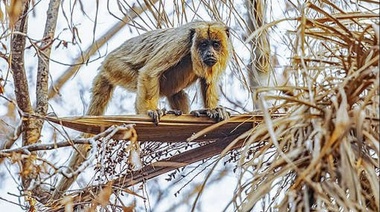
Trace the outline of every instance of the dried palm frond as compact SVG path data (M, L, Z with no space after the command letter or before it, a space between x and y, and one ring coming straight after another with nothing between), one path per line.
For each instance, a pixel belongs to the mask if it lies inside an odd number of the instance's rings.
M193 141L202 142L200 141L222 138L230 134L240 134L252 128L253 125L262 121L262 115L236 115L225 121L215 124L214 120L204 116L200 117L196 117L192 115L183 115L179 116L171 115L166 115L161 118L160 123L156 126L152 121L150 117L143 115L129 115L121 116L93 116L71 117L63 117L57 118L51 117L47 117L47 120L57 124L86 133L97 134L102 132L113 125L134 124L138 134L138 140L141 142L149 141L168 142L183 142L189 139ZM118 135L122 136L123 132L119 131L112 137L116 139L121 139ZM279 116L282 114L278 114L275 116Z

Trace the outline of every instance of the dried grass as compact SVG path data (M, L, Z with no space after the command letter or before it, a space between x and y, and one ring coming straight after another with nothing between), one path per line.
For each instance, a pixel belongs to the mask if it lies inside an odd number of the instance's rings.
M330 1L323 1L328 4L318 6L309 2L300 11L301 15L298 19L298 27L291 37L294 41L294 49L291 63L287 73L292 85L272 89L277 89L293 95L275 96L267 93L268 89L258 89L261 101L271 100L282 101L281 105L274 108L266 108L263 103L262 107L266 123L259 125L254 133L249 136L246 147L243 151L240 162L242 179L236 190L240 191L233 201L243 212L260 206L264 211L274 207L281 211L309 211L313 209L333 211L379 211L379 76L379 15L372 13L345 13L336 9L342 7ZM288 115L275 119L269 119L272 110L285 109ZM257 144L256 136L264 130L268 138ZM245 160L254 146L252 159Z

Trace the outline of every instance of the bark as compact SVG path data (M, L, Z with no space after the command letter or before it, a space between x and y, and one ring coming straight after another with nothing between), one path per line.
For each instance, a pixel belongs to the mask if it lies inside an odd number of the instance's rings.
M43 36L40 48L40 55L38 63L37 75L36 94L36 100L37 104L36 109L36 114L43 116L45 116L48 110L48 88L49 66L50 56L51 52L52 44L54 40L54 36L57 22L59 9L61 1L59 0L50 0L49 7L47 11L47 15L44 33ZM43 120L41 119L37 121L38 138L40 134L42 128Z
M27 28L29 1L23 1L20 16L18 20L14 26L14 32L11 39L11 69L13 73L13 78L15 86L15 91L16 101L18 106L23 113L33 114L33 109L30 100L27 77L25 72L24 63L24 53L26 40ZM38 139L38 135L36 125L36 120L32 118L23 118L22 129L22 145L29 145L35 143ZM25 190L29 187L30 181L36 177L36 170L33 169L33 157L23 161L20 173L22 178L22 184Z
M23 5L22 11L19 20L15 24L14 28L14 32L11 39L11 69L13 73L13 77L15 86L15 90L16 100L18 106L23 112L28 113L33 113L33 111L30 100L29 93L27 77L25 72L24 63L24 52L26 40L25 36L27 32L27 14L29 3L28 1L25 1Z

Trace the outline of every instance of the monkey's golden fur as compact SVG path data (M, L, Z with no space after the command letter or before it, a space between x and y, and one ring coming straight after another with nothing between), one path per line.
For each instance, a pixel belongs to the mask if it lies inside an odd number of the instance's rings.
M190 107L188 96L183 89L189 86L199 79L205 108L212 109L218 107L218 89L217 85L219 77L225 70L230 57L231 45L228 28L224 24L217 22L206 22L196 21L174 28L154 30L130 39L109 54L104 61L93 83L92 98L87 115L103 115L110 100L113 91L116 86L121 86L130 91L136 92L137 96L135 104L136 112L140 114L157 110L160 96L166 96L172 109L179 110L185 113L189 113ZM89 146L82 145L71 159L69 167L75 168L84 161ZM57 192L67 190L75 179L63 179L57 187ZM208 53L202 52L200 45L205 42L214 45ZM205 62L207 53L215 55L215 61L211 60L208 66Z

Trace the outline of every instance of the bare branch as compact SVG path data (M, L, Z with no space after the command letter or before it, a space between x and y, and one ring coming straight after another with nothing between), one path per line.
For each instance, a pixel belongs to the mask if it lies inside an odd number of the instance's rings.
M26 41L26 37L21 34L26 34L27 30L27 25L28 17L27 15L29 7L29 1L25 1L19 5L22 11L20 14L19 20L15 23L14 32L21 32L19 33L12 33L11 44L11 68L13 72L13 79L15 86L15 92L17 104L20 109L25 113L33 114L32 106L30 100L27 77L25 71L24 62L24 53ZM22 124L23 134L23 145L27 145L35 143L39 139L39 134L36 127L36 123L35 119L24 119ZM33 179L37 175L36 170L29 170L34 160L30 159L24 161L22 165L22 171L20 172L28 173L26 177L25 174L22 179L24 188L29 188L30 179ZM8 144L9 147L13 144Z
M92 143L88 140L92 139L97 140L106 136L112 136L116 134L117 132L122 131L126 138L132 137L131 136L131 130L133 129L133 125L131 124L127 124L129 125L113 126L112 126L106 130L90 138L81 138L68 141L64 141L55 143L43 144L33 144L26 146L21 147L12 149L8 149L0 150L0 158L9 156L10 153L19 153L30 154L31 152L45 150L50 150L57 149L63 147L72 146L75 144L88 144Z
M39 144L40 143L32 144L30 145L17 148L11 149L0 150L0 158L9 157L12 153L16 153L29 154L32 152L44 150L50 150L57 149L63 147L71 146L74 144L90 144L89 139L74 139L76 140L57 142L59 143Z
M45 29L41 43L40 51L44 54L39 54L37 78L36 91L37 102L36 113L40 115L46 115L48 108L48 100L47 96L48 88L49 64L50 55L51 53L52 41L54 38L55 31L58 17L58 13L60 5L61 0L50 0L49 7L47 11L47 16L46 20ZM40 119L38 128L41 128L43 121Z
M16 22L14 30L17 33L12 33L11 44L11 68L13 72L13 75L15 87L15 92L17 104L20 109L25 113L33 113L32 105L31 105L28 86L28 82L24 66L24 52L26 40L23 34L27 34L27 14L29 6L29 2L27 0L22 6L22 11L20 17L20 19ZM27 119L24 122L23 128L25 132L23 143L27 144L34 142L30 139L28 142L30 136L27 135L32 132L28 130L35 128Z

